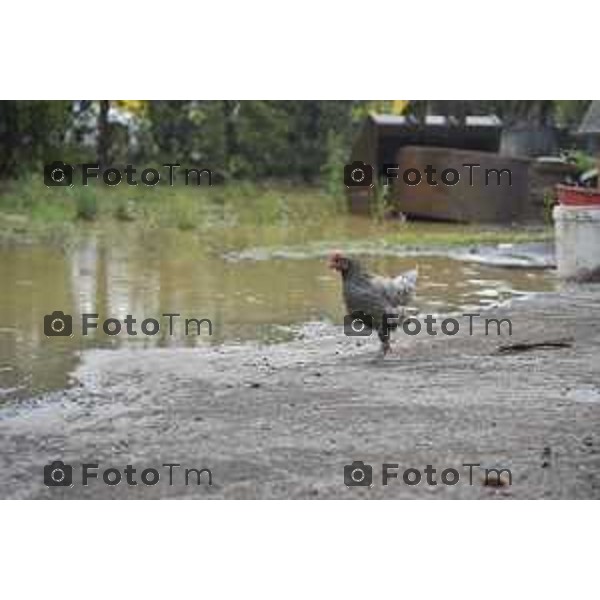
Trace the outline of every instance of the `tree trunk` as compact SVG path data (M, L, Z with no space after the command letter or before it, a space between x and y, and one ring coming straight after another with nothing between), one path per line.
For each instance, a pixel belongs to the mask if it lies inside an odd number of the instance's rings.
M14 176L16 172L19 159L19 153L21 141L18 135L19 130L18 115L18 105L17 101L2 101L0 104L0 178L8 178Z
M108 117L110 106L110 100L101 100L97 124L97 161L101 167L105 167L109 165L110 132Z
M238 145L236 121L236 115L238 107L238 101L223 101L222 106L225 130L224 147L225 145L225 161L228 169L232 163L232 159L238 154Z

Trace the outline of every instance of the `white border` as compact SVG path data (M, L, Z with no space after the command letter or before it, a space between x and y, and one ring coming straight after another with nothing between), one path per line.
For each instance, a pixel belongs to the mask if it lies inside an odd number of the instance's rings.
M510 0L489 5L478 1L380 2L230 2L208 3L190 2L33 2L22 0L2 6L0 97L7 99L189 98L208 99L341 99L530 98L586 99L598 97L598 5L582 0L556 4ZM1 557L3 598L174 598L194 595L215 598L375 598L384 597L487 598L586 598L596 592L595 568L598 533L597 505L591 502L312 502L160 502L3 502Z
M142 3L105 0L99 4L71 0L55 3L22 0L3 5L0 47L3 59L0 96L7 99L96 99L100 98L177 99L515 99L588 99L598 97L597 41L600 5L581 0L571 0L568 4L513 0L490 4L475 0L432 0L422 3L347 0L339 3L308 0L301 2L222 0L210 3L178 0Z
M58 502L2 502L2 596L6 598L80 598L92 599L205 597L210 598L315 598L487 598L591 598L597 587L595 567L599 529L596 503L589 501L528 502L350 501L275 502L207 501L113 502L90 501Z

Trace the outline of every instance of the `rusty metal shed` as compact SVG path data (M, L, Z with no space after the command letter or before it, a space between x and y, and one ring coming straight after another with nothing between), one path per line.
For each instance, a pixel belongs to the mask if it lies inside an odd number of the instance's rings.
M424 146L478 151L497 152L500 145L502 121L496 115L474 116L466 116L463 121L451 116L426 116L422 121L413 116L383 115L370 115L365 121L353 145L351 153L351 161L359 160L372 165L376 172L380 171L383 164L395 162L399 150L406 146Z

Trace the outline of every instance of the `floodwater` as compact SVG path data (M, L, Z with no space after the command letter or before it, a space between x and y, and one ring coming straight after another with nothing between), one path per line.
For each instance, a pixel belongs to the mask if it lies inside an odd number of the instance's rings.
M452 259L447 255L400 255L391 248L366 249L360 244L373 226L366 219L339 218L337 227L343 227L345 243L336 242L338 232L313 231L279 239L280 245L267 245L259 229L230 245L231 231L209 238L195 232L142 230L133 224L121 224L109 230L87 229L66 247L33 244L0 246L0 404L67 386L83 352L90 348L195 346L201 344L278 343L301 337L313 336L343 321L339 276L325 267L327 250L338 246L364 256L366 264L374 271L392 275L419 265L418 295L414 304L421 314L447 314L493 306L516 296L555 289L553 272L537 269L507 269ZM72 316L73 336L45 337L44 316L58 310ZM113 336L102 332L102 322L110 317L123 321L128 314L134 317L137 336L127 335L124 324L120 333ZM91 329L88 336L81 336L82 313L99 313L98 329ZM160 321L160 331L152 336L141 333L141 322L150 317ZM209 336L207 323L201 324L199 336L193 322L185 332L185 319L210 319L213 333ZM171 333L167 313L174 313ZM422 224L425 236L430 225Z

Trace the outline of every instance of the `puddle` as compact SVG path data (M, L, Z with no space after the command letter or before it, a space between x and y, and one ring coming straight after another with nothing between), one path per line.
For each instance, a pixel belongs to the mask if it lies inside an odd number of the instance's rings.
M600 403L600 388L591 385L589 386L584 386L572 389L567 392L565 397L576 402L585 403Z
M159 230L145 231L123 225L106 232L91 230L67 250L41 245L0 247L0 400L65 387L83 352L91 348L192 347L199 344L243 343L252 340L262 343L276 343L294 339L317 338L344 321L338 274L326 268L325 255L337 245L341 229L355 252L375 272L394 274L418 265L420 276L415 305L421 313L446 314L493 306L517 296L555 289L553 273L534 269L506 269L466 260L464 256L442 255L438 249L424 254L361 241L371 229L370 221L339 218L330 238L324 230L287 232L279 236L283 244L271 249L260 248L261 231L242 240L248 249L235 252L217 246L195 233ZM156 336L110 336L96 330L85 338L79 334L82 313L100 313L100 318L134 316L139 324L144 318L158 318L164 326ZM175 327L171 336L162 313L179 313L183 318L211 319L214 335L186 336L183 327ZM72 337L45 338L42 318L56 309L73 316L76 334ZM233 231L227 232L229 239L236 237Z

